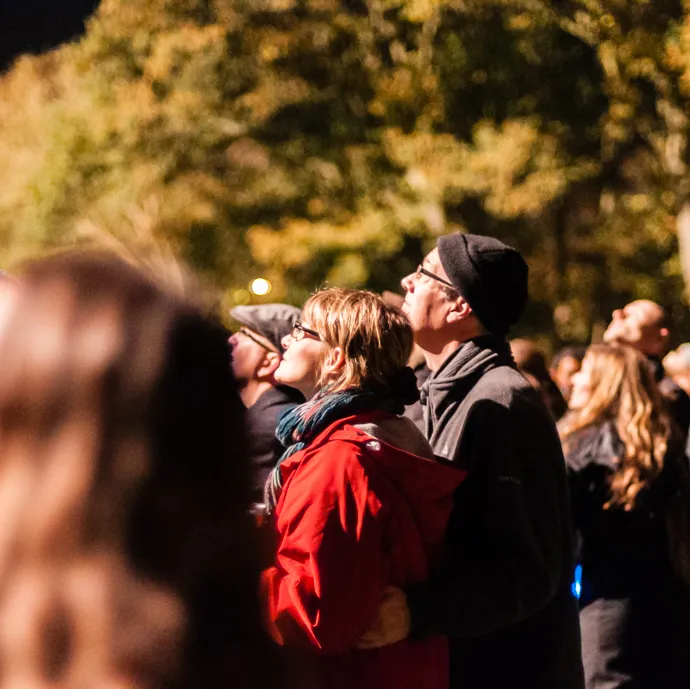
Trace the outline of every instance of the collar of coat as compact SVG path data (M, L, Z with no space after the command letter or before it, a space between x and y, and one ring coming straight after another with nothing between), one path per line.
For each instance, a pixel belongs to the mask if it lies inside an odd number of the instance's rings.
M430 376L421 389L421 400L423 404L427 404L429 396L435 398L442 397L449 391L453 390L453 397L462 399L476 383L482 375L494 368L501 366L509 366L515 369L515 364L508 342L503 338L492 335L482 335L461 344L444 362L439 369Z
M571 469L579 471L589 464L598 464L614 470L617 467L621 457L625 456L625 448L621 442L614 423L608 419L600 423L581 429L565 440L564 445L566 452L566 462Z

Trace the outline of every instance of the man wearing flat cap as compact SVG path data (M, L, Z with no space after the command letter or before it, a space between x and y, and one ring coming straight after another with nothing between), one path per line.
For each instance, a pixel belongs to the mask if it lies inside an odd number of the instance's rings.
M237 382L242 401L247 409L246 420L249 456L255 470L254 483L254 497L256 502L263 501L263 487L266 479L284 450L275 436L278 419L284 411L304 402L304 398L298 390L276 383L274 376L282 358L282 339L290 333L294 322L300 318L300 309L284 304L263 304L234 307L230 312L231 317L241 325L240 329L230 337L232 369Z
M406 293L404 308L432 373L422 390L427 436L436 455L469 471L456 493L442 560L428 582L405 590L412 635L447 634L450 646L451 687L461 689L580 689L583 685L577 605L571 593L573 543L565 467L558 432L538 393L516 369L506 337L523 312L528 298L528 267L519 252L494 238L458 233L440 237L436 246L415 272L401 280Z

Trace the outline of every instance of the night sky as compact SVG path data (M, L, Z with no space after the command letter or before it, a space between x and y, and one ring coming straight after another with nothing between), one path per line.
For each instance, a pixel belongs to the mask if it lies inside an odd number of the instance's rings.
M0 0L0 71L5 70L19 54L26 52L38 53L54 47L83 33L84 29L84 21L98 5L98 0Z

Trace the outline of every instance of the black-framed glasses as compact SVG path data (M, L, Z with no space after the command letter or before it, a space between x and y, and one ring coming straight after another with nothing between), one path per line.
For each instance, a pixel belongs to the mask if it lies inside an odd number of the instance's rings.
M244 327L240 327L239 332L246 337L261 347L266 351L275 353L275 350L265 344L259 340L257 336L252 333L252 331Z
M294 321L292 327L291 334L292 340L298 341L302 340L305 335L307 335L317 340L321 341L321 338L318 332L312 329L305 327L300 321Z
M423 275L430 278L435 280L457 292L457 290L450 282L431 272L426 269L420 264L417 269L414 275L415 280L417 280Z

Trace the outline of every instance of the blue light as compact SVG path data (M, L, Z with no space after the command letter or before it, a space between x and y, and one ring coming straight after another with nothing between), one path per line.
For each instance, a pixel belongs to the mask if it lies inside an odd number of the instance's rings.
M575 569L574 576L574 580L571 586L571 592L575 598L579 599L582 591L582 566L578 564Z

